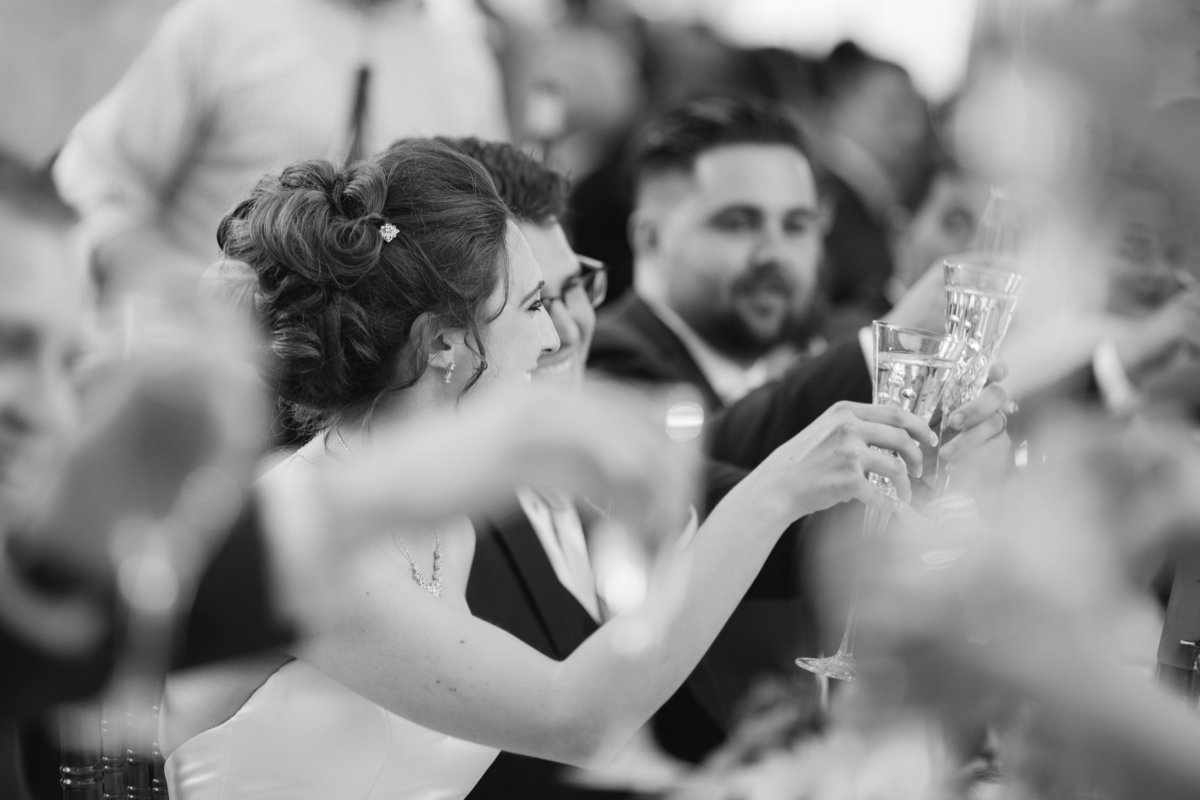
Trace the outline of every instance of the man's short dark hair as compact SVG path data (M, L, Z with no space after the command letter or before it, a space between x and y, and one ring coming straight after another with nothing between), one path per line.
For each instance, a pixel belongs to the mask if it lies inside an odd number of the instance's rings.
M76 213L61 199L48 172L36 170L9 152L0 150L0 212L39 224L69 227L77 221Z
M472 137L455 138L437 137L439 141L478 161L490 175L501 197L517 220L541 225L546 225L561 221L566 214L569 180L562 174L548 167L509 143L482 140Z
M634 144L631 163L635 185L649 177L668 172L690 172L700 155L717 147L740 144L777 144L792 147L811 162L805 138L798 125L783 106L761 99L710 96L691 100L670 108L654 117L639 133Z

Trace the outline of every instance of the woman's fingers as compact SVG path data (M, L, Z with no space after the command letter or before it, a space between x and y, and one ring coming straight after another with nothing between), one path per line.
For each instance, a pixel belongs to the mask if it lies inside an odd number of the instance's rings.
M882 495L893 501L897 499L901 502L908 503L912 498L910 481L906 463L893 452L869 447L861 459L866 474L873 473L880 476L885 482L881 485L872 482L864 476L868 489L868 497L872 494ZM887 485L895 491L895 498L888 497Z
M855 416L864 421L884 424L906 431L910 437L921 443L937 446L938 438L926 422L914 414L897 406L886 406L855 403L844 403L845 407L849 408Z
M860 422L860 434L865 444L890 452L893 460L900 461L908 473L915 477L921 477L924 465L924 455L919 442L912 437L908 431L881 423Z

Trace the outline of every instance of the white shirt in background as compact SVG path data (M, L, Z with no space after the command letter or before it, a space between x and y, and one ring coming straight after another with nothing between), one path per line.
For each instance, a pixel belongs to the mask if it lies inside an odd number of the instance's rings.
M508 134L499 71L484 37L482 22L468 0L349 2L342 0L181 0L167 14L150 42L118 84L73 130L53 168L59 191L79 211L92 246L132 229L152 225L171 241L172 253L146 253L146 260L195 262L197 276L217 258L216 229L221 217L245 196L261 176L303 159L328 158L340 164L347 151L358 69L369 64L371 73L363 132L363 153L377 153L401 137L444 135L504 139Z

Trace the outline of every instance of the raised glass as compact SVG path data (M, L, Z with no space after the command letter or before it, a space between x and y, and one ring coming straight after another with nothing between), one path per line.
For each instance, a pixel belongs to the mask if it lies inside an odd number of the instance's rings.
M954 373L965 343L945 333L938 333L876 321L873 325L874 345L873 404L902 407L928 422L941 404L945 386ZM856 611L860 575L856 570L846 626L837 652L833 656L797 659L797 665L811 672L840 680L849 681L857 677L853 649ZM867 507L862 535L868 540L880 535L887 527L892 514ZM881 493L896 499L896 490L888 479L873 473L869 477Z
M1004 265L1006 261L992 260L975 263L965 260L944 262L944 281L946 297L946 334L965 343L951 378L947 383L943 405L948 413L977 398L985 385L989 371L996 358L1009 328L1018 299L1023 280L1021 275ZM939 464L935 494L940 498L948 487L949 471ZM951 434L944 417L939 436L944 445Z

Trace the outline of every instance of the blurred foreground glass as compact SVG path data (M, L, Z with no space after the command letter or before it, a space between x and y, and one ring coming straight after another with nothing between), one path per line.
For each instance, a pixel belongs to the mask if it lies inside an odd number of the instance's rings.
M874 347L873 404L899 406L928 422L941 404L944 390L955 369L965 345L963 341L948 335L876 321L873 325ZM830 657L797 659L796 664L810 672L848 682L856 677L853 643L856 611L861 573L856 569L846 626L837 652ZM886 529L891 517L890 513L867 507L862 535L866 541L872 540ZM898 499L896 489L887 478L873 473L868 477L880 493L894 500Z
M669 620L682 606L689 571L684 548L699 524L695 504L702 459L700 446L705 413L694 389L677 385L665 390L648 390L648 407L663 420L662 446L666 454L667 468L654 487L648 487L646 508L622 511L608 504L601 510L602 518L590 528L589 543L597 596L601 600L603 616L617 626L616 646L632 654L663 640ZM652 594L659 601L651 604L646 601Z
M111 677L100 698L62 709L59 715L62 757L61 783L66 797L90 797L103 786L104 797L148 797L165 787L157 744L157 708L176 643L180 615L189 607L203 570L237 512L256 462L265 415L258 383L247 378L239 360L255 343L245 327L217 307L180 308L153 294L130 294L94 322L94 345L81 369L81 395L93 430L74 455L74 469L63 476L71 502L57 504L62 531L88 526L90 535L72 546L72 558L108 562L116 578L115 615L119 622Z

